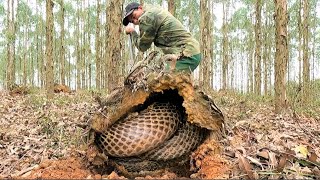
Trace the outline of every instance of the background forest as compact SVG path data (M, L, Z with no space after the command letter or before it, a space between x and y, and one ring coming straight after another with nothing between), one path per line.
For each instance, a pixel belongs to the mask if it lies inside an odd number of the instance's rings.
M290 0L286 1L236 0L225 1L221 0L187 0L145 0L140 3L158 4L170 10L201 43L203 58L202 64L194 74L197 83L205 89L224 90L231 90L241 93L268 96L273 95L277 86L281 89L287 88L287 97L280 97L290 103L302 100L309 104L311 99L313 103L319 103L320 53L320 38L319 15L320 3L316 0ZM111 90L121 82L128 72L132 64L130 62L128 37L124 34L121 19L123 8L129 1L117 0L106 1L102 0L92 1L88 0L74 1L59 0L55 1L31 0L7 0L0 4L1 29L0 40L0 88L8 89L13 84L24 85L43 88L54 83L65 84L75 90L84 89L104 89ZM280 16L287 17L286 33L282 34L285 39L286 49L278 51L287 54L283 60L276 60L276 39L276 25L277 19L275 2L286 7L286 12ZM143 54L135 51L135 61L141 60L148 52ZM284 72L279 77L279 72ZM149 52L157 48L153 47Z

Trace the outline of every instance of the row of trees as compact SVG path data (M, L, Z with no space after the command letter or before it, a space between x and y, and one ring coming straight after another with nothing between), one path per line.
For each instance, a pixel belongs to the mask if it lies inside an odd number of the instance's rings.
M316 0L277 0L273 1L245 0L214 1L209 0L147 0L139 2L162 5L183 22L186 27L200 41L203 58L199 70L195 74L201 86L208 89L236 89L242 92L253 92L257 94L271 94L275 90L276 96L285 99L284 88L287 81L294 81L302 85L306 98L310 92L312 81L320 77L316 72L320 70L319 63L319 15L317 9L320 5ZM48 90L52 89L53 82L66 84L75 89L84 89L93 88L110 90L121 83L129 68L128 38L124 35L121 20L123 8L128 2L124 0L99 0L95 1L85 0L70 1L62 0L7 0L6 4L0 4L0 16L3 24L2 28L0 54L1 81L5 88L14 83L42 87L47 86ZM137 59L141 59L142 53L137 53Z

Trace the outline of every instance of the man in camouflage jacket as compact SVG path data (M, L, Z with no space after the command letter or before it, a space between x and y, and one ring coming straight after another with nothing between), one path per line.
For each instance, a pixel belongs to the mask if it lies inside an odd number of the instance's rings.
M125 32L128 34L132 34L134 44L139 50L143 52L147 50L151 46L152 42L163 51L164 54L174 54L180 56L176 64L175 69L179 71L194 71L199 64L201 59L200 48L199 42L186 30L180 21L176 19L173 15L166 10L158 6L145 5L141 6L140 4L134 2L127 5L125 9L125 15L122 22L125 27L126 25ZM139 26L140 35L136 32L134 28L130 26L127 26L130 22L134 24Z

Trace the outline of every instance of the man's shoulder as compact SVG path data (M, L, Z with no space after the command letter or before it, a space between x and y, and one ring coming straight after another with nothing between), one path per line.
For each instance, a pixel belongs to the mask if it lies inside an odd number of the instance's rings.
M151 16L166 16L168 15L168 11L162 7L158 5L154 5L146 4L144 6L146 15Z
M160 6L156 5L152 5L146 4L144 6L145 10L144 14L141 16L140 21L147 22L151 22L155 21L160 22L158 21L162 22L162 21L168 14L165 9L164 9Z

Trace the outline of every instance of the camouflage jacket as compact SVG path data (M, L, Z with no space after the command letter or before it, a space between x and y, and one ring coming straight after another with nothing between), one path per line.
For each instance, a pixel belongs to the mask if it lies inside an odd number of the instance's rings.
M139 24L140 36L137 32L133 32L133 40L136 47L141 51L146 51L151 46L152 42L163 51L164 54L175 54L180 55L182 52L184 56L192 56L200 53L200 46L198 41L193 37L192 37L191 33L187 31L179 20L178 20L166 10L159 6L143 5L144 13L140 16L139 20Z

